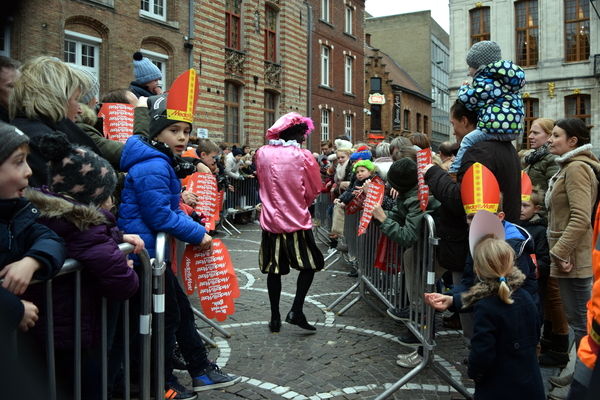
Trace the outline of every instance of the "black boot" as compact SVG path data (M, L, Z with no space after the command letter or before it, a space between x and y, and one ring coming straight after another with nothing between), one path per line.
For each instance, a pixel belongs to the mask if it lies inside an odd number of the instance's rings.
M555 367L565 368L569 361L569 336L552 333L552 340L549 351L540 355L538 360L540 366Z
M553 326L552 322L548 320L544 320L542 335L541 339L540 340L541 349L540 353L543 354L549 351L551 346L552 338L552 332Z

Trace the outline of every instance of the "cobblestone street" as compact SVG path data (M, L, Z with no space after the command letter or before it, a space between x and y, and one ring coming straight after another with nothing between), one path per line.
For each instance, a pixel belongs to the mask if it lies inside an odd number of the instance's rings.
M222 233L217 235L228 248L237 274L241 295L236 301L236 312L220 325L233 335L228 339L199 320L200 330L214 339L218 346L209 350L209 358L214 359L225 372L243 377L242 382L226 389L201 392L199 398L242 399L373 399L411 370L396 366L396 355L415 350L399 344L395 338L407 329L397 324L388 316L382 317L364 301L359 301L342 316L336 315L355 295L350 296L330 312L325 310L356 281L347 276L349 269L342 260L316 275L305 305L304 311L310 323L316 323L317 333L310 333L295 326L284 323L279 334L269 332L268 323L270 312L265 276L258 270L258 254L261 232L259 224L237 225L243 235L230 237ZM445 330L438 315L436 359L465 388L474 388L473 383L466 377L466 365L462 364L468 353L460 331ZM402 399L457 399L462 397L433 371L427 368L389 398ZM290 309L294 294L297 272L293 271L283 281L281 312L283 319ZM181 374L182 383L190 384L189 374ZM199 308L198 296L194 294L191 301Z

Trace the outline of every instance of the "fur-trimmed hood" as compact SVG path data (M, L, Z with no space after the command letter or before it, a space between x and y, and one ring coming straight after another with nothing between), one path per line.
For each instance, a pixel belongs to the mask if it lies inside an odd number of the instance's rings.
M82 232L88 230L90 226L103 224L114 225L114 218L109 212L95 206L82 204L77 202L62 195L48 191L45 186L41 189L27 188L24 192L23 196L29 199L33 205L37 207L40 212L40 217L43 218L53 219L64 218L75 225Z
M480 300L484 298L497 295L500 284L499 278L498 280L487 279L479 282L475 285L467 292L461 294L463 305L462 309L466 309L472 307ZM522 285L526 277L519 269L515 266L510 274L506 278L506 282L511 292L513 292Z

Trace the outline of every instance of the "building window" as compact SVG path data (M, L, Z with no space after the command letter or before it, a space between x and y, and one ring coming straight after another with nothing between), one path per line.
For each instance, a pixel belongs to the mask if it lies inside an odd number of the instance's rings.
M165 6L166 0L141 0L140 14L150 17L162 20L166 20L166 11Z
M345 115L345 133L346 135L350 140L352 143L352 137L353 137L352 133L353 119L353 115L348 113L348 114Z
M426 135L428 135L429 128L428 125L428 116L423 116L423 133Z
M265 91L264 102L264 131L266 132L270 127L274 125L277 115L277 102L278 98L277 94L269 91Z
M322 46L321 57L321 85L330 86L329 73L330 75L330 48L326 46Z
M277 18L278 14L274 9L269 6L265 6L265 59L274 63L278 62L277 61L277 36L278 38L277 29L278 23Z
M163 90L167 89L165 85L166 79L166 67L168 59L168 55L152 51L141 49L140 51L144 57L148 58L153 64L157 66L161 73L162 78L159 80L158 84Z
M381 131L382 129L381 116L381 105L371 105L371 114L370 119L371 131Z
M353 33L353 15L354 11L352 7L350 6L346 6L345 11L345 33L352 35Z
M538 0L527 0L515 3L516 27L517 53L517 64L522 67L529 67L536 66L538 62Z
M382 89L381 84L381 78L370 78L370 93L380 93Z
M590 95L573 95L565 98L566 113L566 117L570 117L577 118L581 119L587 126L591 126L591 99Z
M241 29L240 25L241 17L241 0L226 0L226 41L225 46L233 49L240 50L240 37Z
M524 118L523 135L521 139L521 143L519 145L519 149L530 149L530 145L528 137L530 132L533 121L539 118L539 100L534 98L527 98L523 100L524 110L525 114Z
M416 122L416 132L421 132L421 117L422 117L420 113L417 113Z
M10 57L10 24L5 24L4 28L0 27L0 56Z
M330 22L330 0L321 0L321 18L323 21Z
M321 112L321 140L329 140L329 136L330 116L330 111L326 109L322 109Z
M344 91L347 93L353 93L352 76L352 70L353 58L349 56L345 56L345 87Z
M471 31L471 45L484 40L490 40L490 7L480 7L470 11Z
M99 79L100 44L102 43L102 39L72 31L65 30L64 50L63 59L65 62L78 65L88 70Z
M240 121L241 87L229 82L225 82L224 101L224 142L231 144L240 144Z
M408 110L404 110L404 116L403 114L404 120L404 130L406 131L410 131L410 111Z
M566 61L569 62L583 61L588 60L590 55L589 32L590 25L589 0L565 0L565 37Z

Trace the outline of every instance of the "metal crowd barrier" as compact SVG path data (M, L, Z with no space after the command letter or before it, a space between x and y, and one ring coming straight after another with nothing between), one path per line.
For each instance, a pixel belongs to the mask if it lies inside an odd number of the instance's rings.
M384 259L376 260L382 237L381 231L374 223L370 223L365 233L359 237L357 233L360 214L346 215L344 231L348 244L349 254L358 256L358 281L330 305L326 310L331 310L345 298L358 289L358 295L337 314L341 315L361 299L371 306L381 315L387 315L367 296L368 292L389 308L401 308L410 304L410 320L405 322L406 327L418 338L423 348L423 361L375 399L381 400L390 396L427 367L430 367L448 383L467 399L471 399L471 394L450 376L447 371L434 361L434 352L436 344L433 338L435 311L423 301L425 294L435 291L435 248L438 244L433 218L429 215L424 215L423 227L418 240L409 250L392 242L388 240ZM405 258L412 270L411 282L405 282ZM407 285L411 289L412 301L408 302L406 290ZM404 257L407 250L410 252Z
M314 204L313 231L315 239L319 241L326 246L329 247L330 240L329 235L331 228L332 219L328 214L329 207L333 205L330 194L326 193L327 194L321 194L316 198ZM326 264L324 268L325 270L338 261L341 257L338 251L334 251L325 255L324 260Z
M137 255L140 262L140 267L138 272L140 289L139 288L141 306L139 320L140 376L139 374L140 390L139 400L145 400L150 399L150 372L149 368L151 353L150 337L151 305L151 288L150 284L153 271L153 260L149 259L148 251L144 250ZM81 400L81 362L82 354L81 343L82 339L81 324L81 273L84 268L83 264L71 259L67 259L57 276L62 276L68 274L75 274L75 286L74 349L75 354L73 383L74 387L74 399ZM53 300L52 291L53 279L46 281L32 281L31 284L43 284L45 288L45 304L37 306L44 309L46 314L46 366L48 377L47 399L57 400L57 381L55 359ZM108 369L107 300L103 297L101 311L101 393L102 399L107 399ZM130 382L130 370L129 300L122 302L123 331L125 400L129 400ZM118 246L126 254L133 252L133 245L125 243ZM15 334L11 346L18 356L20 341ZM165 395L163 390L161 397Z
M230 230L235 231L239 236L241 232L227 220L227 217L234 216L239 213L245 213L254 212L259 201L258 188L258 182L256 178L234 179L230 179L230 183L234 188L233 193L227 189L225 193L226 197L219 225L231 236L232 234Z

